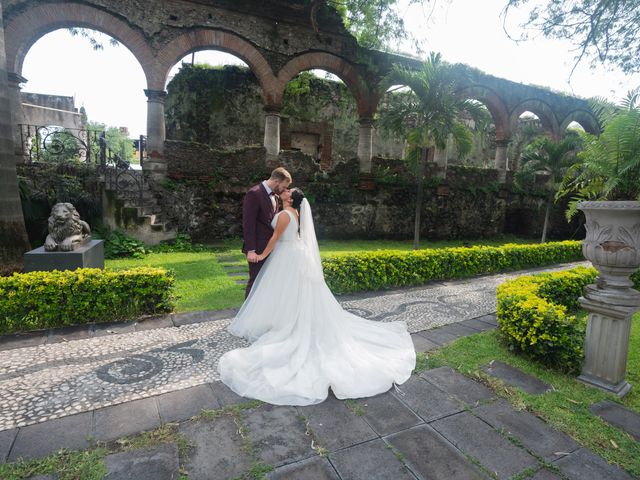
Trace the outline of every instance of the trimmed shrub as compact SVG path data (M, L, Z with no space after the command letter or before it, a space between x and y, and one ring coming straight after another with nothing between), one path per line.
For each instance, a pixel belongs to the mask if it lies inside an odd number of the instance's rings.
M32 272L0 278L0 334L5 333L134 318L144 314L150 314L173 311L174 305L172 291L174 280L173 276L165 270L160 268L140 267L121 271L115 271L96 269L79 269L71 271Z
M375 290L403 286L416 285L435 280L459 278L551 264L583 260L580 240L528 245L508 244L498 247L479 246L408 251L392 251L368 252L330 257L322 260L326 283L334 293L344 293L368 290Z

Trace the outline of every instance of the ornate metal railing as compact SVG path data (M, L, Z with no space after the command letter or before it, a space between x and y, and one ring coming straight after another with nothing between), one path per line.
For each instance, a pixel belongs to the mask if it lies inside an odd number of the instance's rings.
M128 200L128 203L141 208L145 206L144 193L146 186L142 169L145 141L145 137L141 136L134 144L139 153L140 168L132 168L131 162L109 148L104 131L97 130L64 128L21 124L20 129L23 148L26 163L42 162L59 163L70 161L78 161L95 166L103 177L107 189L115 191L119 198Z

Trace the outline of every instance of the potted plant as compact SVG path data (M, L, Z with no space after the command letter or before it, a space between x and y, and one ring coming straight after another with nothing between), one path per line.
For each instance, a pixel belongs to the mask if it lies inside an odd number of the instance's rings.
M585 363L580 379L622 396L631 388L624 379L631 317L640 307L640 292L633 289L630 277L640 266L640 118L639 91L630 92L622 105L595 104L593 108L604 128L599 136L583 133L584 149L578 155L580 161L569 169L559 195L574 193L566 216L571 217L578 210L584 211L586 221L586 237L583 243L583 253L599 272L596 284L587 286L580 303L590 313L585 348Z

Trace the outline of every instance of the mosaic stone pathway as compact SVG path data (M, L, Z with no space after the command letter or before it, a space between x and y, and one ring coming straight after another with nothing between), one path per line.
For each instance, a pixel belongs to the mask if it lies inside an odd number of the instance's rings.
M225 329L230 320L224 319L195 324L103 336L4 351L0 357L0 431L24 426L172 391L180 390L218 380L217 361L225 351L247 345L244 341L228 334ZM406 320L411 333L484 315L495 311L495 288L507 278L525 273L516 273L487 276L470 280L435 283L422 287L383 293L356 295L340 298L343 306L356 314L378 321Z

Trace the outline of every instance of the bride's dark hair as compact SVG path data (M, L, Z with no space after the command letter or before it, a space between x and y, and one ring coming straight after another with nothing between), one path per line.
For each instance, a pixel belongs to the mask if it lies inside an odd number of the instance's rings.
M305 196L301 189L297 188L293 188L291 191L292 207L299 211L300 211L300 208L302 201L305 197Z
M302 201L305 197L301 189L297 188L293 188L291 191L292 207L296 209L298 213L298 234L300 234L300 224L301 218L300 213L300 209Z

